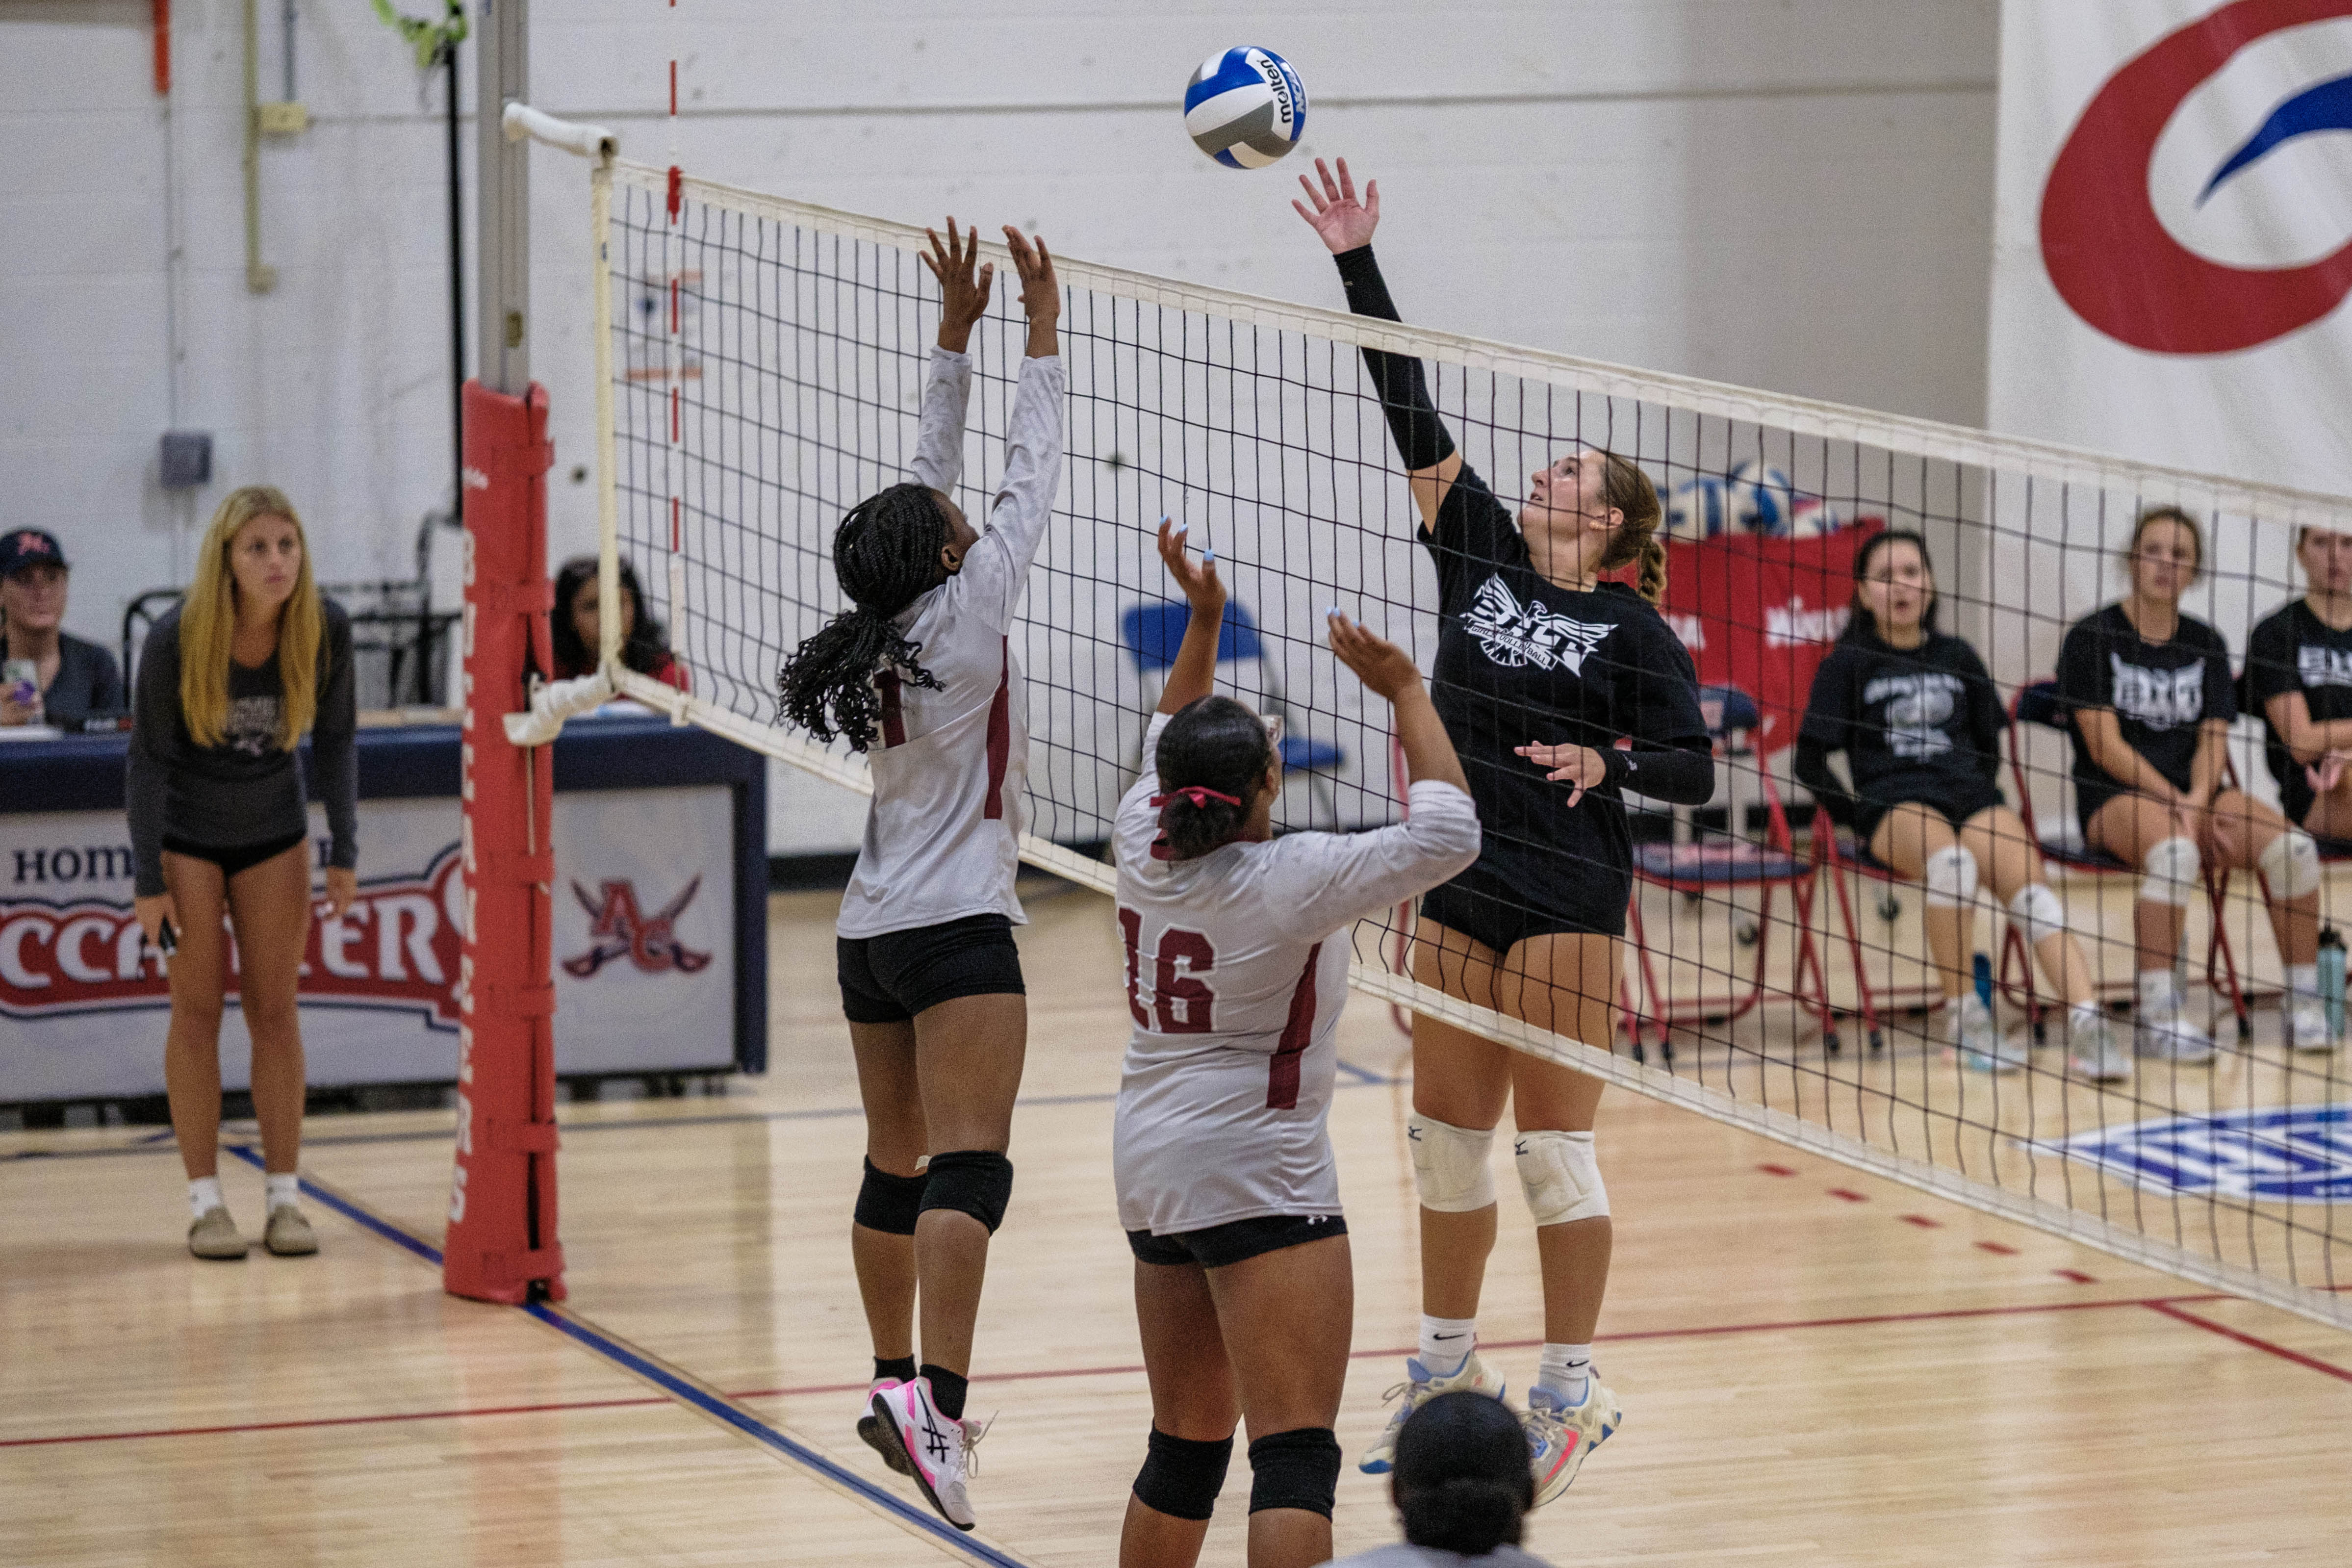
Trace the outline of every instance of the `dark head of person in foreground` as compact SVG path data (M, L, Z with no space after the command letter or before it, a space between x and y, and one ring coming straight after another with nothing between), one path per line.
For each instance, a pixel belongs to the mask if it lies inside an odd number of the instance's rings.
M1539 1560L1519 1549L1524 1518L1534 1499L1528 1439L1519 1418L1501 1400L1465 1389L1433 1396L1408 1418L1396 1439L1391 1496L1402 1518L1405 1542L1339 1560L1332 1568L1430 1568L1459 1561L1496 1568L1543 1568Z
M600 660L599 561L592 555L567 560L556 574L550 629L556 679L572 679L594 672ZM642 610L643 595L632 563L625 557L618 562L621 632L619 657L622 667L686 690L685 673L667 647L667 630L662 622Z

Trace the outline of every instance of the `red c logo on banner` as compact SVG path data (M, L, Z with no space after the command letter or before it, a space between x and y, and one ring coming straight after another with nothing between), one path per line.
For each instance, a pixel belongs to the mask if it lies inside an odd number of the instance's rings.
M2041 242L2046 268L2060 295L2088 324L2127 345L2158 353L2220 354L2256 347L2326 316L2352 291L2352 241L2318 261L2291 268L2243 268L2210 261L2180 245L2162 225L2148 192L2149 167L2159 135L2180 103L2246 46L2278 30L2352 15L2352 0L2235 0L2163 37L2115 73L2088 104L2053 166L2041 209Z

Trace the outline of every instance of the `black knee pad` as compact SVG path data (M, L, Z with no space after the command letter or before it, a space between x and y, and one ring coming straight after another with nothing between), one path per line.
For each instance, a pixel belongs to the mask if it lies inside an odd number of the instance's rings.
M909 1237L913 1235L929 1178L924 1173L906 1177L879 1170L868 1157L864 1163L864 1176L854 1211L855 1223L875 1231Z
M1227 1474L1234 1444L1231 1436L1215 1442L1182 1439L1154 1427L1150 1434L1148 1456L1133 1485L1134 1495L1148 1507L1168 1516L1191 1521L1209 1521Z
M992 1234L1000 1226L1008 1204L1013 1177L1013 1164L1003 1153L992 1151L958 1151L935 1154L930 1158L927 1184L919 1206L921 1211L949 1209L962 1212L980 1221Z
M1258 1437L1249 1445L1248 1457L1254 1474L1250 1507L1252 1513L1271 1509L1293 1509L1317 1513L1328 1519L1332 1515L1342 1452L1330 1427L1296 1429Z

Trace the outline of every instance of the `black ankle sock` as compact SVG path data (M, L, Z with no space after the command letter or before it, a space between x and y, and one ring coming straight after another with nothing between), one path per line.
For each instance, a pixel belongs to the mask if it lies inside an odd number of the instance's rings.
M929 1381L934 1404L941 1414L952 1419L961 1419L964 1411L968 1389L968 1378L935 1364L926 1363L920 1369L922 1376Z
M911 1354L896 1358L874 1358L875 1381L894 1380L902 1383L912 1382L919 1373L915 1359Z

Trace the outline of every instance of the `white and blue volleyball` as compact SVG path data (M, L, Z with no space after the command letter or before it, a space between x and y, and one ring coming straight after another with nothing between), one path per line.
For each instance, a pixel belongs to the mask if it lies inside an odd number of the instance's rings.
M1666 532L1673 538L1693 541L1713 538L1722 534L1729 525L1731 514L1729 488L1723 477L1701 473L1675 486L1670 493L1665 510Z
M1788 536L1796 500L1794 489L1786 475L1777 468L1752 459L1741 462L1733 470L1727 481L1731 527L1776 538Z
M1192 75L1184 97L1185 129L1199 150L1228 167L1245 169L1263 167L1277 161L1298 142L1307 115L1307 97L1297 74L1278 54L1255 47L1237 47L1208 58Z
M1842 529L1844 520L1840 510L1824 498L1801 494L1797 497L1791 512L1788 535L1792 538L1811 538L1836 532Z

